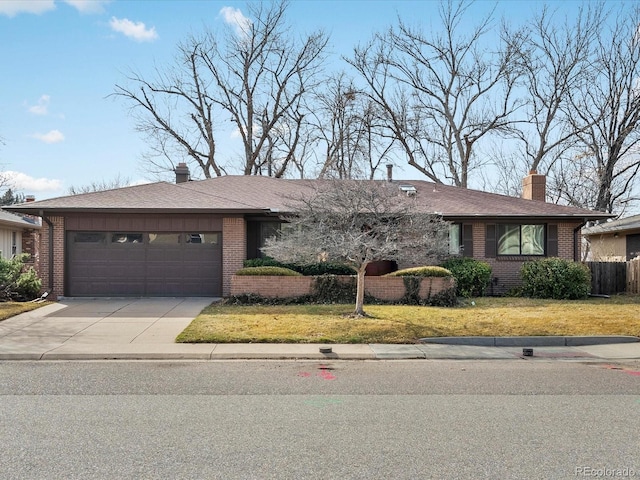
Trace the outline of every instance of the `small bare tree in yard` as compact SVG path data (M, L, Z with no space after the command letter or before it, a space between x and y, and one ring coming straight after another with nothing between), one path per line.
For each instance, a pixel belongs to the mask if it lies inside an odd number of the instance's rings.
M311 195L295 199L290 207L296 214L286 219L288 223L279 236L268 239L262 252L280 261L301 264L322 261L341 262L351 266L357 271L357 289L354 316L365 316L364 304L365 270L370 262L382 260L396 260L406 264L427 264L448 255L447 235L449 223L431 211L419 195L409 196L392 183L377 181L334 180L325 182Z

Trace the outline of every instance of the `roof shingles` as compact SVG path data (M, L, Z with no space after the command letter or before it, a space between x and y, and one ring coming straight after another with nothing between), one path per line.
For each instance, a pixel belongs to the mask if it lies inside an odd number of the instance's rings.
M284 212L290 209L292 199L312 194L313 188L323 181L311 180L279 179L261 176L224 176L204 180L176 184L161 182L39 201L14 206L10 210L31 213L41 211L49 213L57 211L143 211L236 212ZM393 183L414 185L419 204L428 212L436 212L446 217L575 217L585 219L607 218L612 215L588 210L490 193L418 180L403 180Z

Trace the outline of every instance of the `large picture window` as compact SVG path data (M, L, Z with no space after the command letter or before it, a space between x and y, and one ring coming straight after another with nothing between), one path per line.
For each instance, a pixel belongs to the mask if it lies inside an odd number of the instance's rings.
M498 255L536 255L541 256L545 255L545 225L540 224L524 225L517 225L499 224L497 227L497 251Z

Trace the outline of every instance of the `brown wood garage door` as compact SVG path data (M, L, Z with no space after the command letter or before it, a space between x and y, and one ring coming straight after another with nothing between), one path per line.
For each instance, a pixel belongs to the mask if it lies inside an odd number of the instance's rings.
M222 292L222 240L220 232L177 233L145 232L71 232L67 233L67 295L72 296L220 296Z

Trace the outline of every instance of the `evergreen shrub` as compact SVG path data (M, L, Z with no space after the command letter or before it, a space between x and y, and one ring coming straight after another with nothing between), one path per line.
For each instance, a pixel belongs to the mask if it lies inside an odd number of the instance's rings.
M443 263L442 267L449 270L456 280L457 285L456 290L457 295L461 297L478 297L484 295L491 279L492 269L488 263L468 257L452 257Z

